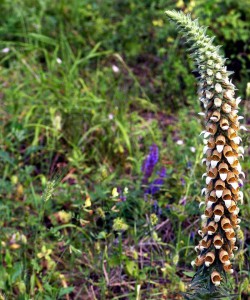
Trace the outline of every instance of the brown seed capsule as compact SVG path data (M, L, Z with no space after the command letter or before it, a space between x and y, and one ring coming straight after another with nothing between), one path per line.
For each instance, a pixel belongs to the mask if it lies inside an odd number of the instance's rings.
M219 179L219 181L218 179L215 183L215 187L216 195L218 198L222 197L223 192L225 188L225 182Z
M195 260L195 264L198 268L200 266L204 263L205 257L203 256L198 256Z
M206 241L208 240L204 238L204 239L201 240L199 244L201 250L206 249L209 247L210 247L211 243L211 240Z
M222 279L222 277L220 275L217 271L213 271L211 275L211 279L212 283L216 286L220 285L220 283Z
M207 145L209 148L210 149L214 149L215 145L215 141L213 137L210 137L208 140Z
M229 255L227 251L223 250L221 250L219 254L219 258L222 263L225 264L225 263L227 264L229 263L230 265L229 256Z
M213 212L212 208L206 208L204 213L207 218L211 218L213 214Z
M212 235L217 231L218 225L218 224L213 221L212 221L208 224L207 229L207 231L208 235Z
M232 265L230 264L224 264L223 267L224 271L229 273L232 274L233 272Z
M238 131L240 127L240 123L239 122L235 122L231 124L231 128L236 131Z
M232 149L237 151L238 154L238 150L239 146L232 140L230 142L230 147L231 145Z
M213 240L214 247L217 249L220 249L222 246L224 242L223 238L219 235L216 235Z
M229 117L230 121L234 122L237 121L238 117L237 113L234 111L232 111L229 115Z
M237 157L236 156L231 147L229 146L225 146L223 150L223 153L230 165L233 164L233 163Z
M231 229L231 230L226 232L226 236L228 240L236 241L234 240L236 240L235 235L235 233L233 229Z
M228 209L229 212L233 214L236 210L237 208L237 206L235 202L236 201L232 201L231 205Z
M229 128L227 132L228 137L231 141L232 140L236 137L237 137L237 133L233 128Z
M206 127L206 131L213 135L217 132L217 125L213 123L209 123Z
M220 160L221 160L222 154L220 153L216 150L215 149L212 153L212 156L209 158L211 163L211 167L214 168L215 168Z
M222 198L224 202L226 207L229 208L231 206L232 200L232 195L230 190L228 189L224 189L222 196Z
M221 220L221 225L222 229L226 232L228 232L232 230L232 227L230 219L229 219L225 217Z
M216 201L217 203L216 192L215 190L212 190L209 195L208 197L207 195L206 201L208 210L210 207L211 209L212 204L213 205Z
M220 126L222 130L228 130L229 126L229 123L227 119L224 118L220 120Z
M218 170L215 168L210 168L208 172L207 171L206 184L209 184L211 180L216 178L218 173Z
M225 163L220 163L218 167L219 175L221 180L225 181L226 180L229 169L227 164Z
M205 259L204 262L207 267L208 267L214 262L215 258L215 254L213 252L209 252L205 255Z
M218 122L220 120L220 116L221 116L219 111L214 111L211 116L210 119L211 120L215 122Z
M220 204L219 204L215 206L214 211L214 220L215 222L219 222L219 221L224 214L224 207Z
M226 140L224 136L223 135L219 135L216 139L216 148L219 153L221 153L223 150L224 146L226 142Z
M238 179L233 172L228 172L227 176L227 180L226 180L228 184L229 184L234 188L232 189L237 189L238 187Z

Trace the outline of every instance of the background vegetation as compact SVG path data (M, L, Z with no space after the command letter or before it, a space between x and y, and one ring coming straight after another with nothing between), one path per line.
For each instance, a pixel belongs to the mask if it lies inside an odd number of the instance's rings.
M222 50L228 58L228 68L235 71L234 81L244 101L241 110L249 127L249 66L250 56L249 35L250 5L248 0L145 1L125 0L82 0L58 1L4 0L0 2L0 82L1 122L0 139L1 143L0 158L0 218L1 232L0 299L114 299L182 299L180 292L185 292L193 274L190 263L195 256L194 246L198 241L200 191L203 185L201 178L204 169L200 164L202 153L202 140L199 136L203 123L196 117L200 109L196 94L196 73L185 51L184 42L177 37L177 32L164 16L164 9L180 9L199 19L201 24L209 26L209 33L216 36L215 43L223 45ZM235 299L246 299L250 293L249 263L250 245L249 227L250 213L249 159L247 155L242 167L247 174L244 188L245 202L241 209L242 227L245 236L236 260L237 273L229 279L233 291L239 294ZM246 134L243 138L247 153L248 140Z

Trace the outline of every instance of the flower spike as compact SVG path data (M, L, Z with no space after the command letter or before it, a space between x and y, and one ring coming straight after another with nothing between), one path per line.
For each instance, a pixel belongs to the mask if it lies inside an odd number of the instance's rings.
M219 52L219 47L213 45L213 38L209 38L206 34L206 28L198 25L198 20L192 21L189 15L172 10L174 11L166 11L166 14L170 20L177 24L183 34L191 45L190 49L192 58L200 75L199 80L198 95L205 108L205 112L198 115L203 115L206 122L205 129L201 134L206 139L203 153L205 156L201 162L208 167L202 177L206 176L206 187L202 189L201 193L205 199L205 211L202 215L203 225L202 229L198 231L202 238L201 242L195 249L200 251L195 261L191 264L199 268L193 279L194 285L197 285L197 277L201 281L206 284L208 295L213 298L212 292L220 289L219 285L226 283L225 276L226 273L232 274L233 270L231 260L234 256L233 252L239 248L235 246L240 220L238 216L239 210L238 204L243 200L243 193L239 190L243 184L242 177L244 177L239 160L244 155L244 150L240 143L242 141L238 134L239 130L247 130L247 128L238 122L244 117L238 115L238 106L241 100L235 96L236 89L229 77L232 73L228 71L224 64L226 59L221 56Z

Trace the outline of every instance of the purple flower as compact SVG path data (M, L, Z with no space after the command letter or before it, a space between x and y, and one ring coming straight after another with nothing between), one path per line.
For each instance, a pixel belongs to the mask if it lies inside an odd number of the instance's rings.
M144 176L143 181L145 183L147 183L148 180L151 176L154 170L154 168L158 161L159 157L159 153L157 145L153 144L150 148L150 151L148 155L144 161L141 169L143 173Z
M187 198L185 196L181 198L179 202L180 205L186 205L186 202Z

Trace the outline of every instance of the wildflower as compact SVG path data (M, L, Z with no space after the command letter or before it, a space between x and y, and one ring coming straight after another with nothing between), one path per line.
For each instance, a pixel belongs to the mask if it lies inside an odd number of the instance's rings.
M114 219L112 228L113 228L114 231L122 232L127 230L129 227L125 222L123 218L119 218L119 217L115 219Z
M119 194L117 188L118 187L114 187L112 190L112 198L115 198L119 196Z
M218 52L218 48L212 45L213 40L206 36L206 32L205 28L199 26L197 20L193 21L181 12L171 11L167 11L166 13L170 19L178 23L181 30L187 34L188 38L193 44L191 49L195 49L193 55L200 73L200 80L199 95L205 109L206 130L201 133L204 134L205 144L203 153L207 157L202 161L206 162L207 169L203 176L206 177L206 187L202 189L202 194L205 194L205 211L202 216L203 224L202 230L198 231L202 238L199 245L194 248L200 252L196 259L191 264L198 267L209 274L209 285L219 286L224 276L225 272L229 273L233 273L231 262L235 252L238 248L235 244L239 227L240 220L238 216L239 211L238 202L242 201L243 194L239 189L244 184L240 176L243 176L240 163L238 159L243 156L244 150L239 146L241 139L238 135L238 131L245 128L240 128L238 113L238 105L240 102L240 98L235 98L235 87L229 79L231 74L223 64L224 60ZM199 61L202 55L202 63ZM197 277L200 274L198 270ZM207 249L204 253L203 249Z
M56 58L57 63L60 64L62 63L62 60L60 58Z
M150 215L150 223L153 225L151 226L155 226L158 222L158 218L156 214L154 213Z
M4 48L0 51L3 53L7 54L10 50L11 49L7 47L5 48Z
M178 145L183 145L184 144L183 140L177 140L176 143Z
M114 115L110 113L108 116L109 120L113 120L114 119Z
M119 73L120 71L120 70L116 65L112 65L112 69L114 73Z
M159 157L159 151L157 145L153 144L150 148L150 151L148 155L144 161L142 167L142 171L144 175L144 180L142 180L146 183L151 176L154 170L154 168L158 161Z

